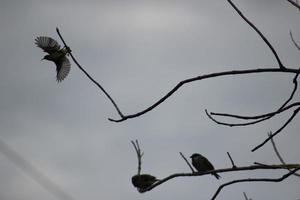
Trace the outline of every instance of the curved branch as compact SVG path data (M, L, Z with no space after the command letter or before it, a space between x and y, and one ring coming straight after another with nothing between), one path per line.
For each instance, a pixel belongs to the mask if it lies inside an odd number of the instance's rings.
M272 112L261 115L253 116L244 116L231 114L223 113L219 113L211 112L210 115L221 116L230 117L234 118L247 120L252 119L257 119L270 116L271 115L278 114L285 111L297 106L300 106L300 102L297 102L293 103L280 110L279 110Z
M146 189L141 192L146 192L151 190L160 185L174 178L179 177L180 177L201 176L213 173L220 173L238 171L245 171L261 169L269 170L270 169L291 169L300 168L300 164L290 164L284 165L280 164L282 165L254 165L241 167L233 168L228 168L213 170L204 172L190 173L176 173L168 176L156 182L152 185Z
M123 117L123 114L122 113L115 102L105 89L95 80L88 74L86 70L82 68L82 67L77 61L71 52L69 52L69 54L74 62L83 73L96 85L100 88L100 89L106 96L111 102L117 111L120 116ZM58 28L56 28L56 30L59 36L63 43L64 43L65 47L68 47L69 48L65 41L64 40Z
M245 74L257 73L266 72L279 72L296 73L297 71L293 69L289 69L284 66L280 60L278 55L273 47L263 34L259 31L257 27L245 17L239 9L235 6L231 0L227 0L229 3L246 22L254 29L267 45L270 49L274 55L280 67L279 68L263 68L259 69L239 70L228 71L208 74L184 80L180 82L170 91L164 96L152 105L145 109L141 111L134 114L127 115L123 115L123 114L113 99L103 87L87 73L77 61L74 57L70 51L69 53L72 59L79 68L94 84L98 86L101 90L111 102L120 116L120 119L109 118L110 121L117 122L121 122L133 118L138 117L150 111L162 103L174 93L182 86L187 83L199 80L206 79L214 77L230 75ZM68 46L61 35L59 30L57 27L56 30L60 38L66 47Z
M227 0L229 3L242 18L245 22L253 28L262 39L267 45L270 49L275 57L278 63L280 68L282 69L286 69L285 68L280 59L277 53L274 48L267 39L254 24L247 19L243 14L235 5L231 0Z
M231 127L238 126L246 126L255 124L266 120L272 117L273 116L268 116L264 118L254 121L245 123L230 123L222 122L218 120L213 117L212 118L212 113L209 114L206 108L205 111L205 112L209 119L210 119L214 122L218 124ZM224 114L227 115L231 115L229 114Z
M298 108L294 110L293 114L291 116L282 127L278 129L275 133L272 134L260 144L256 146L256 147L251 150L253 152L260 148L268 142L268 141L279 133L290 123L300 110L300 107L298 107Z
M267 120L271 118L277 114L287 110L286 108L290 108L290 106L286 106L293 98L297 90L298 84L297 78L298 78L300 70L300 68L299 67L298 71L293 79L294 88L293 89L289 97L277 110L277 111L265 114L258 115L254 116L246 116L236 115L224 113L217 113L211 112L210 115L206 109L205 111L206 115L213 121L218 124L232 127L235 126L244 126L251 125ZM246 120L253 119L258 119L258 120L250 122L244 123L227 123L219 121L213 117L212 116L212 115L216 115L225 117L229 117L234 118Z
M215 77L233 75L240 75L244 74L261 73L271 72L292 73L296 73L299 71L291 68L277 69L279 68L260 68L256 69L240 70L225 71L221 72L207 74L198 76L181 81L170 91L164 96L152 105L147 108L144 110L134 114L128 115L124 115L121 111L118 106L113 99L103 87L86 72L83 68L77 61L71 52L69 54L74 62L79 68L94 84L98 86L101 90L111 102L115 108L121 118L119 119L115 119L109 118L110 121L117 122L121 122L126 120L129 119L138 117L150 111L162 103L167 99L180 88L185 84L195 81L212 78ZM56 28L56 30L60 38L66 47L68 47L68 46L64 40L58 28Z
M172 89L165 95L153 104L147 108L141 111L134 114L126 115L123 116L119 119L115 119L109 118L110 121L117 122L121 122L130 119L138 117L150 111L162 103L167 99L180 88L184 85L191 82L207 79L216 77L227 76L258 73L267 73L274 72L279 73L277 72L284 73L296 73L299 71L296 69L288 68L284 69L276 68L260 68L256 69L238 70L226 71L220 72L207 74L198 76L181 81Z
M300 167L298 167L288 173L283 175L282 177L276 178L256 178L240 179L231 181L223 184L219 186L219 187L216 192L211 199L212 200L216 199L217 196L221 191L224 187L234 184L244 182L280 182L287 178L293 174L297 171L300 170Z
M289 33L290 33L290 37L295 47L300 51L300 47L296 41L295 42L294 38L292 34L292 32L291 29Z

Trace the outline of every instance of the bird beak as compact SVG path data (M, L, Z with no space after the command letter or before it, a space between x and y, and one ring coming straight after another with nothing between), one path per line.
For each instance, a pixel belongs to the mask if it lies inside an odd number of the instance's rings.
M45 59L43 58L40 60L43 61Z

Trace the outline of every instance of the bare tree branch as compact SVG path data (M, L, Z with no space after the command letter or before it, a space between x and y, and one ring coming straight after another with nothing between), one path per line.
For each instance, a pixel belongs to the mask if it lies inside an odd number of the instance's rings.
M278 149L277 148L273 138L271 138L271 143L275 153L282 164L286 164L286 162L285 162L280 154ZM295 173L292 175L299 177L300 177L300 174L296 173ZM272 134L272 132L269 132L268 134L269 138ZM287 169L290 171L292 170Z
M291 0L287 0L287 1L300 10L300 5L299 7L298 1L295 2Z
M250 197L249 199L244 191L243 193L245 200L252 200Z
M88 74L86 70L82 68L82 67L77 61L71 52L69 52L69 53L71 57L74 62L83 73L97 86L100 88L100 89L106 96L111 102L117 111L120 116L123 117L123 115L122 113L115 102L105 89L95 80L91 77L92 76ZM69 48L65 41L60 33L59 29L57 27L56 30L59 36L63 43L64 43L65 47L69 49Z
M231 0L227 0L229 3L236 11L242 18L245 22L253 28L263 40L267 45L270 49L275 57L278 63L280 68L282 69L286 69L285 68L280 59L277 53L274 48L267 39L255 25L246 18L243 14L235 5Z
M145 153L141 152L140 147L138 141L139 140L134 140L136 141L131 141L132 145L133 145L137 155L138 164L138 168L137 173L139 176L141 173L141 166L142 162L141 161L142 157L144 154Z
M124 115L121 111L118 106L113 99L103 87L95 80L88 73L78 62L75 58L71 52L69 54L74 62L79 68L94 84L98 86L101 90L111 102L115 108L121 118L119 119L115 119L109 118L110 121L116 122L120 122L133 118L138 117L150 111L159 105L163 102L179 89L182 86L187 83L200 80L216 77L222 76L233 75L249 74L254 73L277 72L292 73L297 73L297 70L289 68L281 67L280 69L276 68L260 68L256 69L240 70L236 70L220 72L203 75L187 79L180 82L170 91L164 96L155 103L149 107L144 110L134 114L128 115ZM56 30L60 38L66 47L69 48L62 36L58 28L56 28ZM227 0L232 3L230 5L234 5L231 1ZM235 6L233 8L237 9Z
M210 119L214 122L220 125L229 126L229 127L242 126L246 126L255 124L266 120L271 118L273 116L268 116L266 117L255 121L243 123L230 123L222 122L216 119L211 115L213 114L223 116L225 116L221 113L210 113L210 115L206 109L205 112L209 119ZM228 116L227 117L230 115L232 116L230 117L235 116L230 114L229 114L224 114Z
M295 107L300 106L300 102L297 102L293 103L285 107L280 110L279 110L272 112L260 115L252 116L246 116L230 114L226 113L222 113L210 112L210 114L208 115L222 116L234 118L246 120L257 119L267 117L271 115L275 115L290 109Z
M295 42L294 38L292 34L292 32L291 29L289 33L290 33L290 37L295 47L300 51L300 47L296 41Z
M138 117L150 111L162 103L167 99L180 88L184 85L191 82L207 79L216 77L225 76L240 75L244 74L263 73L273 72L288 73L298 73L298 69L287 68L283 69L277 68L260 68L256 69L238 70L236 70L219 72L202 75L180 81L179 83L164 96L154 103L154 104L143 110L134 114L126 115L123 116L119 119L115 119L109 118L110 121L117 122L121 122L130 119Z
M243 171L255 170L262 169L266 170L277 169L291 169L300 168L300 164L288 164L284 165L280 164L282 165L265 165L267 166L261 165L254 165L241 167L233 168L228 168L212 170L204 172L188 173L176 173L168 176L162 179L161 179L146 189L141 192L146 192L151 190L156 187L174 178L179 177L186 177L197 176L201 176L213 173L222 173L226 172Z
M183 154L182 152L179 152L182 157L185 161L191 170L193 174L194 173L195 173L194 169L193 168L190 164L186 158Z
M294 110L293 114L291 116L282 127L277 130L274 134L272 134L260 144L256 146L256 147L251 150L253 152L260 148L265 144L272 138L282 131L293 119L297 114L300 110L300 107L298 107L298 108Z
M216 192L211 199L212 200L216 199L217 196L221 191L224 187L234 184L244 182L280 182L287 178L293 174L297 171L300 170L300 167L298 167L288 173L283 175L282 177L276 178L253 178L241 179L235 180L225 183L221 185L220 185Z
M298 85L297 79L299 75L300 69L300 67L297 72L293 79L293 82L294 86L292 91L289 97L277 110L277 111L265 114L258 115L254 116L246 116L236 115L224 113L217 113L211 112L210 115L206 109L205 111L206 115L213 121L218 124L232 127L235 126L244 126L251 125L267 120L280 113L286 110L292 106L286 106L293 98L296 91L297 91ZM212 116L213 115L225 117L228 117L246 120L255 119L259 119L257 120L245 123L228 123L219 121Z
M253 23L248 20L242 13L234 4L231 0L227 0L229 3L237 12L248 25L253 28L267 45L270 49L274 55L280 67L281 68L261 68L257 69L239 70L228 71L208 74L184 80L180 82L170 91L164 96L152 105L145 109L141 111L134 114L124 115L123 114L113 99L100 84L89 75L76 60L71 52L69 53L72 59L79 68L94 84L98 86L101 90L111 102L120 116L120 119L115 119L109 118L110 121L117 122L121 122L133 118L138 117L150 111L162 103L174 93L182 86L187 83L200 80L205 79L221 76L232 75L249 74L253 73L272 72L296 73L296 70L287 68L283 65L278 56L274 48L266 38ZM58 27L56 30L60 38L64 44L66 48L69 48L65 41L60 33ZM261 121L267 119L261 119L256 122L250 122L253 123L257 123Z
M237 167L234 162L229 152L227 152L227 154L231 162L232 166L232 168L237 168Z
M278 111L283 109L293 98L295 93L296 92L298 87L298 83L297 79L299 75L300 72L300 68L299 68L297 73L295 75L293 79L294 88L293 88L292 92L289 97L286 101L278 110Z

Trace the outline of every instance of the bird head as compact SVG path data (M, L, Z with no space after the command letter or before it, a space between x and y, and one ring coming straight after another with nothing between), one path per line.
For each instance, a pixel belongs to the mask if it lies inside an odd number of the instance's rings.
M198 157L202 157L199 153L195 153L191 155L190 158L193 159Z

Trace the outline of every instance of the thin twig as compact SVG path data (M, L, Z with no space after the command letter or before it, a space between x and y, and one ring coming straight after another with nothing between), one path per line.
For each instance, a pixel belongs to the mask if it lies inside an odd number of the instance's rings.
M297 171L300 170L300 167L298 167L286 174L285 173L282 177L276 178L254 178L240 179L231 181L223 184L219 186L219 187L211 199L212 200L216 199L217 196L221 191L224 187L234 184L244 182L280 182L287 178L293 174Z
M300 47L296 41L295 42L291 29L290 31L289 34L290 32L290 37L295 47L300 51Z
M295 102L291 104L280 110L279 110L272 112L260 115L252 116L246 116L230 114L226 113L222 113L210 112L210 114L208 115L222 116L235 118L239 119L248 120L253 119L257 119L267 117L271 115L279 114L280 113L295 107L300 106L300 102Z
M243 192L243 193L245 200L250 200L252 199L248 199L248 198L245 192Z
M218 124L232 127L235 126L244 126L253 125L269 119L278 114L284 111L288 108L290 108L290 106L286 106L293 98L298 86L297 78L298 78L300 71L300 67L297 72L293 79L293 82L294 86L292 91L289 97L277 110L277 111L265 114L253 116L244 116L236 115L225 113L215 113L213 112L209 113L207 112L209 111L205 110L206 115L213 121ZM245 120L254 119L259 119L254 121L243 123L228 123L220 121L214 118L212 115L216 115L226 117L236 118Z
M267 39L255 25L246 18L243 14L235 5L231 0L227 0L229 3L236 11L242 18L245 22L253 28L263 40L267 45L270 49L275 57L278 63L280 68L282 69L286 69L285 68L280 59L277 53L273 47Z
M10 146L0 139L0 152L8 159L25 173L35 181L41 186L55 197L60 200L74 200L74 199L71 195L66 192L58 185L51 180L46 176L39 170L28 161L21 156L20 154L13 150Z
M275 153L282 164L286 164L286 163L283 159L279 152L279 150L278 150L273 138L271 138L271 143ZM300 174L299 173L295 173L292 175L299 177L300 177ZM269 132L268 134L269 138L272 134L272 132ZM290 171L292 170L287 169Z
M253 152L260 148L268 142L268 141L279 133L290 123L300 110L300 107L298 107L298 108L294 110L293 114L291 116L281 128L280 128L266 139L260 144L256 146L256 147L251 150Z
M258 162L254 162L254 165L260 165L261 166L270 167L272 165L268 165L263 163Z
M294 88L293 88L292 92L289 97L286 101L278 110L278 111L283 109L293 98L296 91L297 91L298 83L297 79L299 75L300 71L300 68L299 68L297 73L295 75L293 79Z
M299 7L298 1L295 2L291 0L287 0L287 1L300 10L300 5Z
M100 88L100 89L106 96L111 102L117 111L120 116L123 117L123 115L122 113L115 102L105 89L95 80L91 77L91 74L90 76L84 68L83 70L83 68L77 61L71 52L69 52L69 53L71 57L74 62L83 73L96 85ZM64 44L65 46L69 48L62 36L58 28L56 28L56 30L60 38Z
M131 141L132 145L133 145L137 155L138 164L138 168L137 173L139 176L141 173L141 164L142 164L141 160L144 153L142 151L141 153L140 147L138 141L139 140L134 140L136 141Z
M218 115L223 116L222 113L212 113L212 112L209 114L206 108L205 111L205 112L209 119L210 119L214 122L220 125L229 126L229 127L242 126L254 125L255 124L266 120L272 117L273 116L268 116L255 121L243 123L230 123L222 122L216 119L211 115L214 114ZM229 114L224 114L227 115L231 115ZM233 114L232 116L234 116Z
M184 153L180 152L179 153L181 156L185 161L191 170L193 174L194 173L195 173L194 169L193 168L190 164L186 158L183 154Z
M237 167L234 162L229 152L227 152L227 154L231 162L232 166L232 168L235 168L233 169L237 168Z
M284 165L280 164L282 165L270 165L266 166L256 165L247 166L234 168L228 168L212 170L204 172L188 173L176 173L168 176L162 179L161 179L143 191L144 192L145 192L149 191L158 186L168 181L177 177L186 177L197 176L201 176L213 173L221 173L237 171L245 171L262 169L266 170L277 169L291 169L300 168L300 164L290 164Z
M125 115L119 119L115 119L109 118L110 121L117 122L121 122L130 119L138 117L150 111L162 103L167 99L180 88L184 85L191 82L207 79L217 77L225 76L240 75L244 74L261 73L277 72L284 73L296 73L299 71L296 69L288 68L284 69L276 68L259 68L257 69L238 70L226 71L220 72L207 74L198 76L181 81L174 87L165 95L153 104L147 108L141 111L134 114L126 115Z

